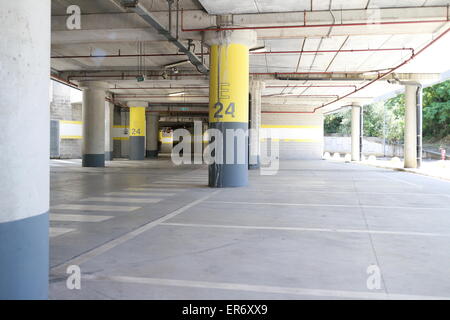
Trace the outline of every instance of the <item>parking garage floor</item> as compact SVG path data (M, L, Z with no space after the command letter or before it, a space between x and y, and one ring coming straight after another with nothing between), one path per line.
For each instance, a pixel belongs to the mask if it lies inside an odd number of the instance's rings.
M51 160L50 265L50 298L55 299L375 299L405 299L450 298L450 182L424 176L355 164L327 161L284 161L277 176L261 176L258 171L250 171L250 185L244 188L212 189L207 187L207 168L203 166L173 166L168 158L138 162L121 160L108 163L108 168L81 168L78 160ZM80 265L82 276L80 291L66 288L66 268L70 265ZM367 285L375 276L373 264L380 269L379 289Z

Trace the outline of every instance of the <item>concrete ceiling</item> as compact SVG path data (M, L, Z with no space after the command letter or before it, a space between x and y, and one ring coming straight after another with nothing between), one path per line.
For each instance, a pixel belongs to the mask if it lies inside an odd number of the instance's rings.
M265 110L280 110L307 111L327 103L320 113L350 102L367 103L390 92L401 90L401 86L389 84L383 80L365 86L378 75L400 65L450 27L447 20L449 0L404 0L400 1L368 0L299 1L289 0L227 0L180 0L180 6L183 10L183 24L179 21L179 37L186 45L188 39L194 39L196 54L201 52L201 31L197 30L215 26L215 14L233 14L233 21L240 26L258 28L258 46L264 46L266 52L250 54L250 70L252 78L264 80L267 84L263 94L263 106ZM119 101L125 101L131 97L153 102L189 103L204 103L208 101L208 77L199 74L189 62L178 66L178 73L174 73L164 65L187 59L185 55L178 53L177 49L134 13L125 10L112 0L52 0L52 71L60 77L75 82L79 80L107 80ZM436 82L438 74L450 70L450 32L406 65L394 70L409 79L408 73L437 73L426 76L425 83ZM160 23L168 27L167 0L142 0L142 4L153 14ZM80 5L82 30L66 30L66 7L73 4ZM142 42L146 56L143 60L148 81L136 82L138 56L123 57L123 55L138 55L137 42ZM176 15L174 11L172 18L172 30L175 35ZM167 94L182 91L186 93L182 96L174 97ZM373 21L381 21L387 24L373 25ZM267 28L266 26L285 26L282 28ZM208 57L205 53L204 62L208 66ZM338 102L329 103L344 95ZM291 75L285 73L304 73Z

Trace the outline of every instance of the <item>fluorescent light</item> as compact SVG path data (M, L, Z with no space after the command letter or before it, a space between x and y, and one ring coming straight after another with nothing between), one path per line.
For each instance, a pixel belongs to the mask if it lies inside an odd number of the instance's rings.
M190 62L190 61L186 59L187 60L183 60L171 63L163 66L166 68L169 68L184 64Z
M180 96L185 94L185 92L177 92L173 93L169 93L168 96Z

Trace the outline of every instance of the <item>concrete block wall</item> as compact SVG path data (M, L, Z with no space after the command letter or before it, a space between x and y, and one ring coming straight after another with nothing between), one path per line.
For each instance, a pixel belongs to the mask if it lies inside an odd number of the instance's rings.
M263 113L260 134L261 150L261 154L267 154L267 139L274 139L279 142L279 159L321 159L323 154L323 115L319 114L279 114L275 113L271 114Z
M55 81L51 81L50 104L50 118L53 120L74 121L78 122L82 120L81 109L81 103L71 104L71 88ZM81 158L81 144L82 142L81 137L73 137L60 137L59 150L59 158Z
M326 136L324 142L324 150L331 153L337 152L340 153L351 153L351 137L333 136ZM373 137L364 137L362 150L363 154L368 155L383 156L384 152L383 145L381 139ZM403 145L396 145L386 144L386 156L391 157L403 157Z

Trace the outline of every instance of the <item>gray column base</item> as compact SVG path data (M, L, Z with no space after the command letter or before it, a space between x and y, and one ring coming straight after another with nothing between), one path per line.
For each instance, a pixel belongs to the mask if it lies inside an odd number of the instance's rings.
M44 299L48 299L49 249L49 228L48 213L44 213L36 216L15 221L0 223L0 300Z
M158 156L158 150L146 150L146 157L149 158L157 158Z
M105 161L112 161L113 159L113 152L111 151L107 151L109 152L105 152Z
M83 154L82 159L82 167L104 167L105 165L105 154Z
M248 169L252 170L259 169L260 167L260 157L258 156L254 156L252 157L251 157L249 162Z
M245 163L241 164L225 164L227 151L226 148L227 141L226 136L226 130L229 129L235 130L239 129L248 130L248 123L230 122L222 122L218 123L210 123L210 128L214 128L220 130L223 134L223 158L224 164L215 164L209 165L209 186L214 188L233 187L237 187L246 186L248 183L248 135L246 138L243 152L245 152ZM235 137L234 149L235 161L237 154L237 146L236 139Z
M130 148L129 157L130 160L144 160L145 158L145 137L143 136L131 136L129 139L129 144Z

